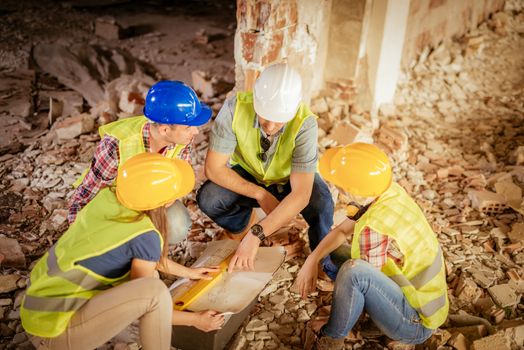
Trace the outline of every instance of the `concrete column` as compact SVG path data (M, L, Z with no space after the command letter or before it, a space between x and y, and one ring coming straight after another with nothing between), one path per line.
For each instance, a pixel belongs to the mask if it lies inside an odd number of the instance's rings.
M404 45L405 37L405 33L409 12L410 0L372 0L370 13L369 28L367 28L367 37L365 41L365 49L367 60L367 79L369 83L369 88L371 100L371 112L375 115L382 103L392 103L400 71L400 67Z

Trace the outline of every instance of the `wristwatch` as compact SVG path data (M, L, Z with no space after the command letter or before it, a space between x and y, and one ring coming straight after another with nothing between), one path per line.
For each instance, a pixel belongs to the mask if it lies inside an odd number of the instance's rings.
M265 234L264 234L262 226L258 224L254 224L251 228L250 230L251 234L252 234L257 237L262 241L267 238L266 237Z

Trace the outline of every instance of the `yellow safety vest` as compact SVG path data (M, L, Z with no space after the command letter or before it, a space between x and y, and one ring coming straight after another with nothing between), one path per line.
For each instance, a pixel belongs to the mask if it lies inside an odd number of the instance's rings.
M295 146L296 137L306 119L310 116L316 117L305 104L301 104L294 118L286 124L283 134L279 138L275 153L267 169L264 168L264 163L258 156L262 151L260 144L260 130L254 127L256 115L253 105L253 97L252 92L238 92L234 116L233 117L232 128L237 140L237 146L231 158L231 163L234 165L238 164L255 178L258 182L267 186L277 183L282 184L288 182L291 173L292 157Z
M146 152L143 140L143 127L149 120L144 116L135 116L137 117L126 118L104 125L99 128L100 137L102 138L106 135L114 137L118 140L119 152L119 167L128 159L138 154ZM168 158L174 158L178 156L180 152L186 145L177 144L173 149L167 151L165 156ZM89 169L88 167L75 182L73 186L78 187L82 182Z
M126 208L119 203L111 188L103 188L96 197L81 210L76 220L52 248L37 262L30 275L30 284L21 305L20 315L24 329L29 333L42 337L56 337L65 331L70 320L74 313L94 296L102 291L129 279L129 273L119 278L106 278L76 263L82 260L103 254L118 247L137 236L145 232L154 231L159 234L162 249L163 238L146 215L138 221L128 222L116 221L120 218L129 218L136 217L139 213Z
M389 189L374 202L362 217L356 221L352 242L351 255L354 259L360 258L360 252L359 237L363 229L367 227L381 234L386 235L394 239L404 257L404 263L401 268L389 257L381 271L398 284L401 288L410 305L417 310L424 326L430 329L436 329L445 322L448 314L449 305L443 255L436 237L420 208L399 184L393 183Z

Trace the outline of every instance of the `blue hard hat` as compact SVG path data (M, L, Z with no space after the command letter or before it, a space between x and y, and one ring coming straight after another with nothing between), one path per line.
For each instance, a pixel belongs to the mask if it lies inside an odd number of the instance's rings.
M176 124L192 126L199 126L205 124L210 118L212 114L210 107L200 101L192 88L180 81L160 81L152 86L149 90L145 100L144 115L152 121L163 124Z

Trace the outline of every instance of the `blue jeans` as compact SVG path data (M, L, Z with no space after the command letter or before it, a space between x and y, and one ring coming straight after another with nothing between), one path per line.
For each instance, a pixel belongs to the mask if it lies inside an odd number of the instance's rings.
M198 192L197 197L197 201L200 209L216 223L223 228L233 233L238 233L243 231L248 224L253 207L259 207L258 202L254 199L239 194L222 187L208 180L202 186ZM309 226L308 234L311 250L315 249L321 239L322 239L328 234L333 223L333 217L334 205L329 189L318 173L315 176L309 204L303 209L301 213ZM289 182L283 185L271 185L267 187L258 183L253 176L238 165L232 168L232 169L245 179L264 188L281 202L291 191L291 186Z
M328 323L322 329L322 334L336 339L345 337L353 327L364 309L385 335L392 339L411 344L420 344L430 337L433 331L423 326L416 310L410 306L399 286L384 274L370 264L362 260L347 260L340 270L336 279L331 312Z

